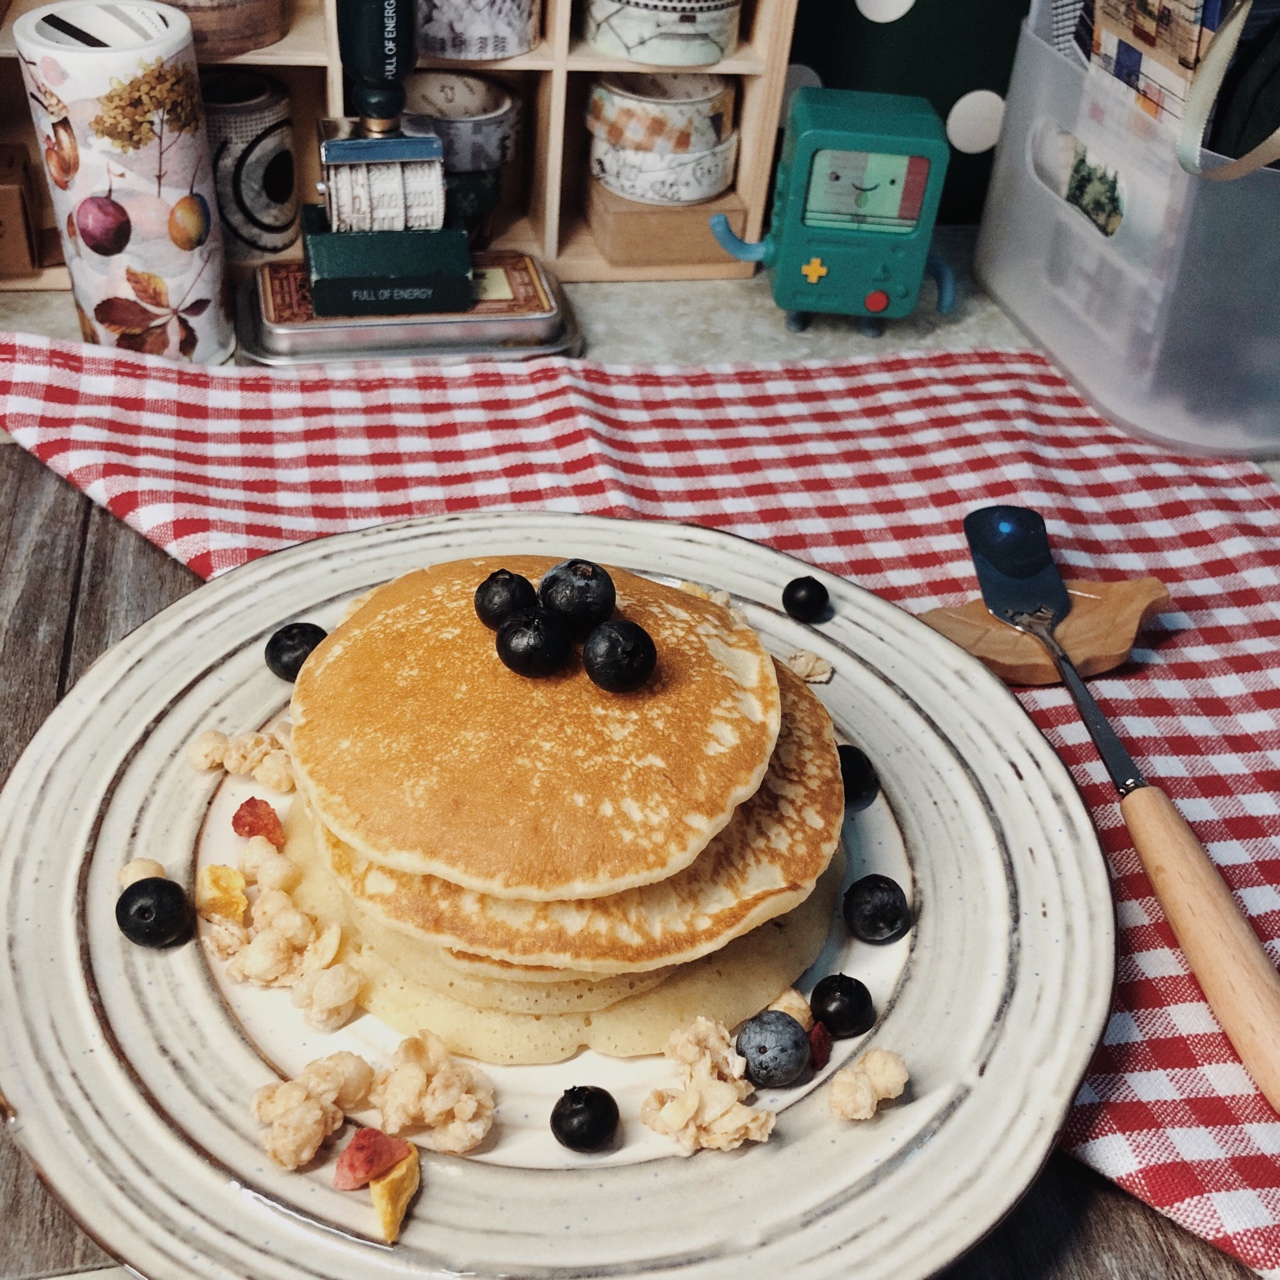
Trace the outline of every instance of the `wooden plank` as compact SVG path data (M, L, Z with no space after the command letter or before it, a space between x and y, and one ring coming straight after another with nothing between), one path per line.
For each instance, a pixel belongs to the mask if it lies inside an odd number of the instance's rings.
M88 518L79 588L75 601L68 652L64 664L64 686L69 689L99 655L146 620L200 585L201 578L96 505Z
M0 605L0 777L7 777L18 755L54 706L59 695L89 503L22 450L12 447L0 450ZM64 1210L53 1200L6 1132L0 1134L0 1280L9 1280L105 1265L109 1259L80 1233Z

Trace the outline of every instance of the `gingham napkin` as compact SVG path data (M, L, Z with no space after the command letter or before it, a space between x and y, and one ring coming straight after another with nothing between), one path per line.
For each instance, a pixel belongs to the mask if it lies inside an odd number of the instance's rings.
M1121 670L1090 683L1148 777L1170 792L1209 850L1275 958L1280 939L1280 490L1252 463L1191 458L1128 437L1097 416L1042 358L1023 352L933 353L823 365L634 369L550 360L519 366L407 367L285 376L205 369L0 334L0 421L34 456L205 577L302 539L411 515L519 506L691 521L733 530L847 576L914 611L961 603L977 593L960 522L969 509L1001 500L1035 507L1045 515L1059 560L1076 576L1109 579L1155 575L1168 585L1174 602ZM1062 1139L1068 1150L1178 1222L1280 1280L1280 1119L1253 1087L1191 978L1130 845L1112 788L1063 689L1022 690L1022 702L1070 766L1103 835L1118 905L1121 946L1115 1011Z

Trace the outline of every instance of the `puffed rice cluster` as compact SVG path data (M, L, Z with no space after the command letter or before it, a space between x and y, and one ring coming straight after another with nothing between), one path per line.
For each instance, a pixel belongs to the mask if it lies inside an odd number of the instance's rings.
M370 1093L371 1102L381 1111L383 1132L394 1135L410 1127L425 1126L422 1144L440 1153L462 1154L475 1148L491 1129L495 1106L493 1085L488 1076L468 1063L454 1061L440 1037L425 1029L418 1036L404 1039L395 1052L391 1069L379 1071Z
M853 1064L838 1071L832 1076L828 1103L836 1115L849 1120L866 1120L873 1116L880 1101L899 1097L908 1083L909 1077L903 1058L894 1052L874 1047Z
M188 759L199 768L206 770L221 768L234 775L252 775L255 781L274 790L287 793L295 789L289 750L291 724L285 716L278 716L261 732L251 731L230 736L217 730L206 730L190 743L187 750Z
M776 1121L774 1112L748 1107L742 1102L754 1089L745 1076L746 1061L734 1049L728 1029L721 1023L699 1016L691 1026L670 1036L662 1053L678 1065L682 1087L673 1090L655 1089L641 1106L641 1120L656 1132L674 1137L687 1155L701 1149L734 1150L748 1140L764 1143L769 1137Z
M346 1113L366 1103L374 1077L374 1070L367 1061L353 1053L342 1051L310 1062L296 1079L269 1084L257 1090L252 1101L252 1114L261 1124L269 1126L263 1137L264 1147L270 1157L285 1169L296 1169L310 1162L324 1141L342 1126Z
M268 1084L254 1093L252 1115L267 1128L262 1140L269 1157L286 1169L296 1169L310 1162L327 1138L341 1127L348 1113L368 1103L381 1112L380 1129L392 1135L407 1129L422 1130L421 1144L439 1153L464 1154L483 1141L492 1126L495 1108L493 1084L484 1073L466 1063L454 1061L441 1040L427 1030L403 1040L395 1052L391 1068L377 1071L359 1055L344 1051L310 1062L296 1079Z
M784 1012L796 1020L806 1032L810 1031L814 1023L814 1017L808 1000L796 988L789 988L772 1003L768 1006L769 1010Z
M812 651L802 650L791 653L786 660L786 664L792 672L807 683L825 684L832 680L834 671L831 663Z
M314 919L295 905L289 892L299 882L299 868L263 835L247 838L239 856L239 869L217 864L202 867L196 879L196 910L209 926L203 933L203 940L212 955L227 962L226 973L234 981L269 987L291 988L293 1004L303 1010L308 1023L322 1030L337 1030L354 1015L360 984L359 976L352 966L336 959L341 941L341 927L334 922L320 929ZM247 889L255 885L257 894L250 906Z

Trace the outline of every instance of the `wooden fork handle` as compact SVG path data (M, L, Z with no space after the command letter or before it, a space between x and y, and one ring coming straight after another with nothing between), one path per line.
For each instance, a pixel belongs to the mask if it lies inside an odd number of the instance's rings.
M1151 785L1132 791L1121 800L1121 812L1157 898L1214 1014L1261 1092L1275 1109L1280 1110L1280 975L1197 837L1164 792Z

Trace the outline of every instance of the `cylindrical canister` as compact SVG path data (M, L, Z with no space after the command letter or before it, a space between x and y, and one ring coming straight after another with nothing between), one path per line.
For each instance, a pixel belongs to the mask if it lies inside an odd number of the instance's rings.
M293 244L299 236L299 204L296 190L293 129L288 91L282 83L258 72L241 68L205 70L200 77L227 257L238 261L278 252Z
M223 245L189 19L177 9L143 0L72 0L35 9L19 17L13 29L37 133L42 138L46 173L85 340L135 351L211 363L224 361L234 349L234 333L224 276Z
M419 24L419 52L430 56L471 60L495 60L530 52L539 41L541 0L417 0Z

